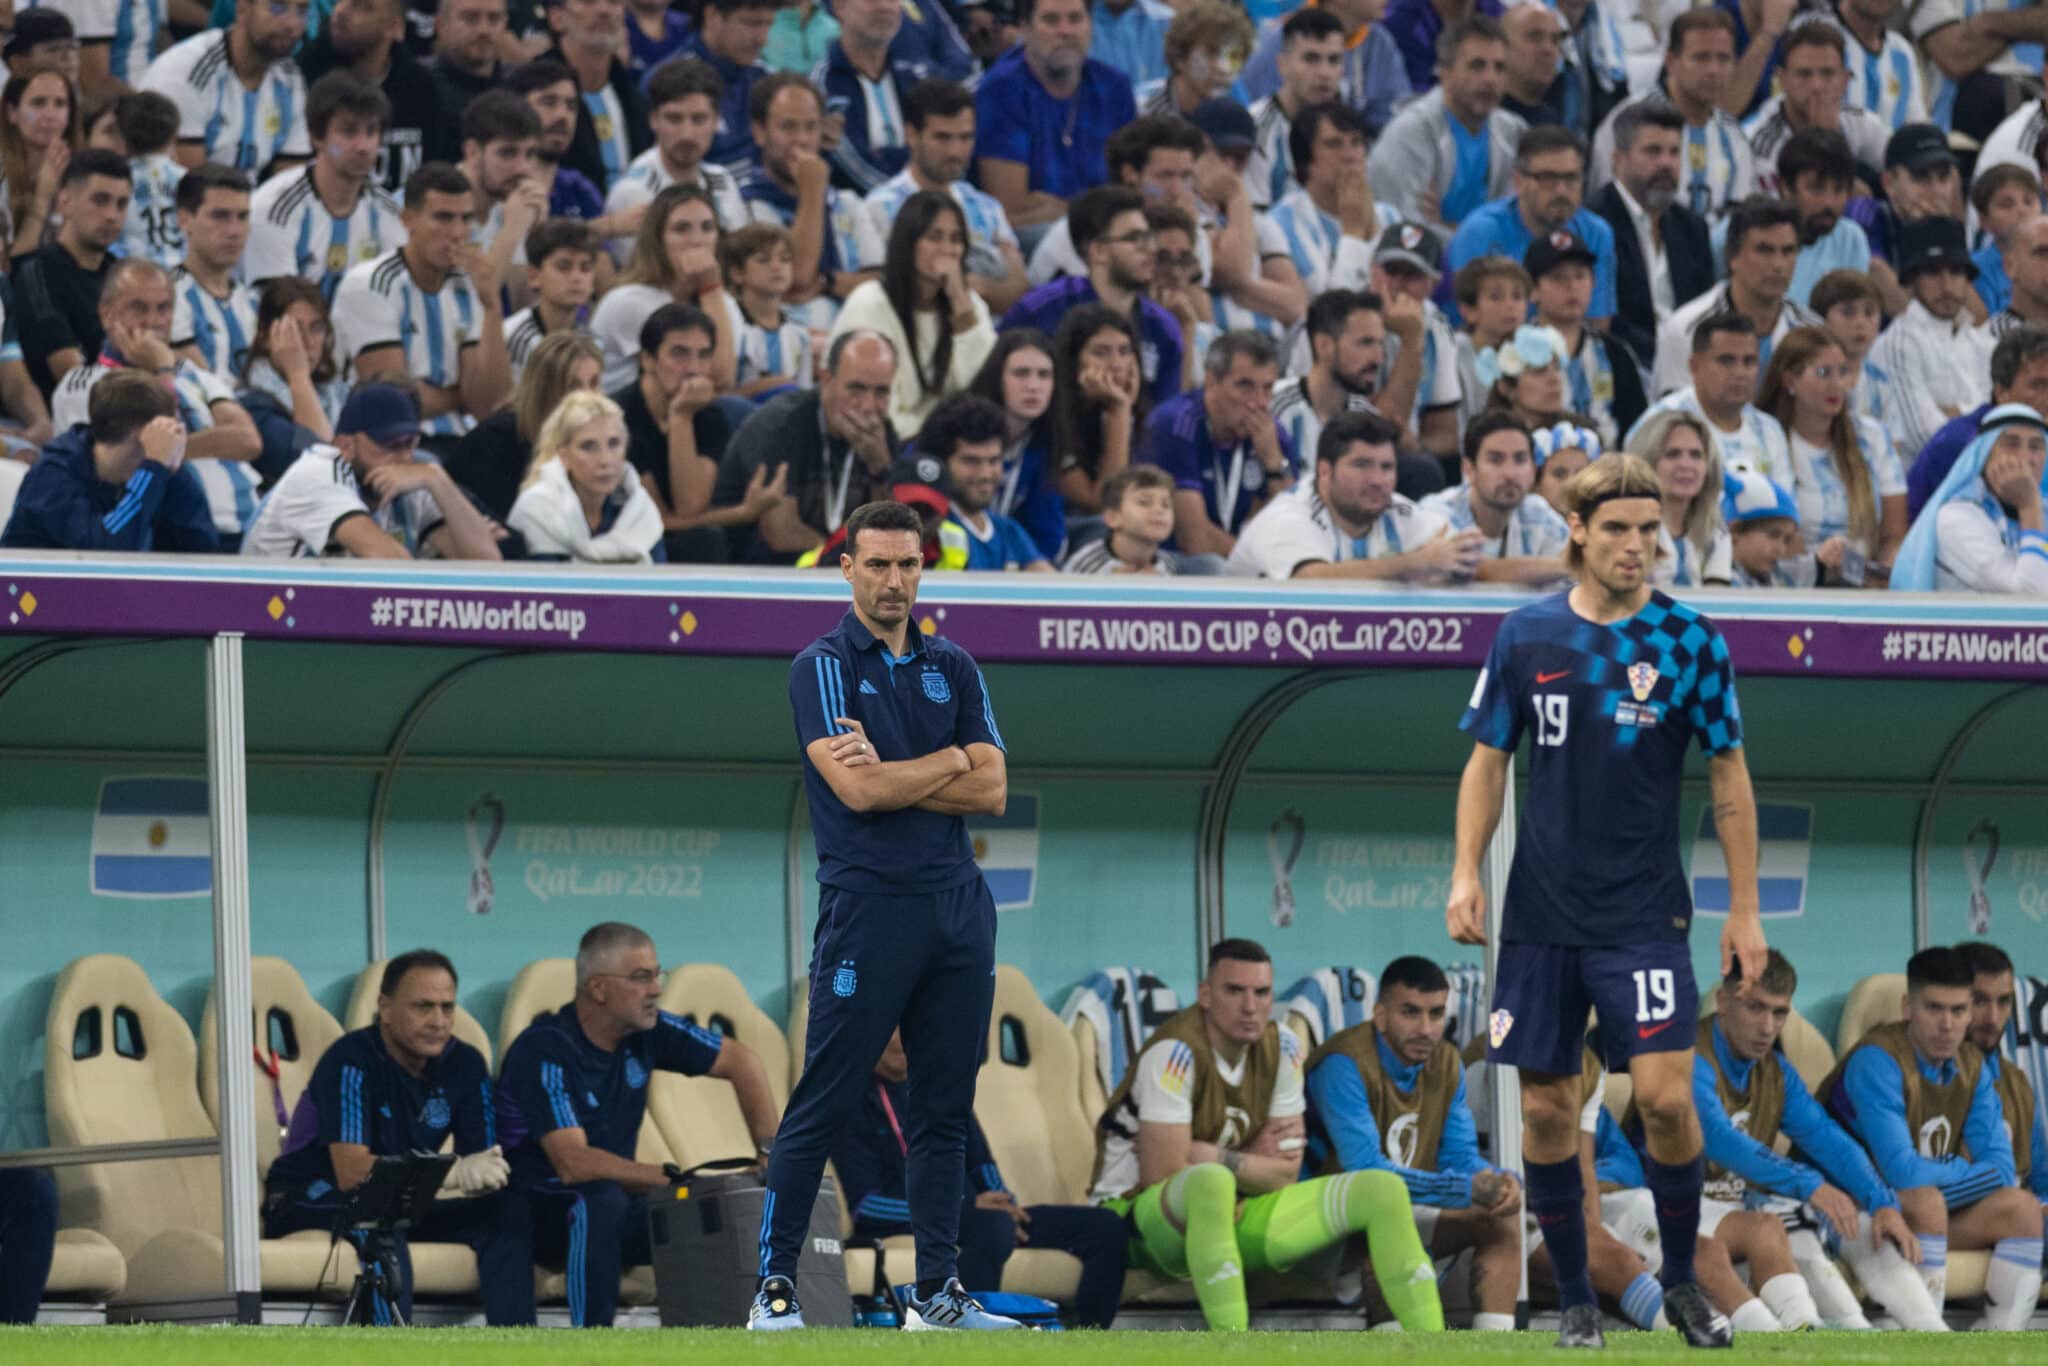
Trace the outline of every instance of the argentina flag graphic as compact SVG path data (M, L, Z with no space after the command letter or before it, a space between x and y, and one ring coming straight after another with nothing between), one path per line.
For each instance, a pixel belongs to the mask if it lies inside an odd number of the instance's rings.
M95 895L136 899L153 899L207 896L212 892L208 787L205 778L161 777L120 777L102 781L91 834L91 889Z
M1758 803L1759 854L1758 858L1760 914L1765 918L1802 916L1811 852L1813 809L1810 805ZM1716 835L1711 804L1701 809L1692 855L1692 892L1697 915L1726 916L1730 906L1730 885L1724 855Z
M1005 815L998 817L979 815L965 817L974 854L998 911L1030 908L1033 900L1039 841L1039 798L1036 793L1010 792Z

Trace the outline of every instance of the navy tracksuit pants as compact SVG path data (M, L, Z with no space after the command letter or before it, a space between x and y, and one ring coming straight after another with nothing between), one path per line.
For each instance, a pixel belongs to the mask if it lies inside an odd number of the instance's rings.
M867 894L823 886L809 981L809 1017L804 1070L791 1097L770 1155L758 1274L793 1277L835 1131L851 1117L891 1033L901 1027L908 1062L907 1187L920 1283L956 1275L967 1131L992 1005L996 909L979 875L970 882L941 892L898 895Z
M58 1215L58 1198L54 1180L48 1172L37 1168L0 1169L0 1323L34 1323L52 1262Z

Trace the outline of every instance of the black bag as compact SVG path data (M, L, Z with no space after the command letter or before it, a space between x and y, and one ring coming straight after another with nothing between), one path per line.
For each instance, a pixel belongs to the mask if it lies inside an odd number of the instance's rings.
M759 1236L766 1194L762 1176L748 1163L743 1169L719 1171L713 1163L688 1173L682 1182L651 1195L648 1203L652 1268L655 1274L658 1312L663 1327L743 1327L758 1284ZM798 1301L807 1327L851 1327L852 1314L840 1234L840 1209L830 1174L823 1179L813 1208L795 1279Z

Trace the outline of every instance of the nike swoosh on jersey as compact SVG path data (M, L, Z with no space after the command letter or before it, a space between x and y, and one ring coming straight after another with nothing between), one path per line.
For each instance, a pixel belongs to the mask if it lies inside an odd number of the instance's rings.
M1536 675L1535 680L1538 685L1546 684L1568 676L1572 670L1568 669L1552 673L1544 673L1539 671Z
M1673 1021L1666 1021L1651 1027L1639 1027L1638 1034L1640 1039L1649 1039L1670 1026Z

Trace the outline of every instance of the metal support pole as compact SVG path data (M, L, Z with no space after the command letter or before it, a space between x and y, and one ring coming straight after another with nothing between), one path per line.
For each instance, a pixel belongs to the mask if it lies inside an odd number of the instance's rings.
M1514 766L1511 759L1504 776L1502 811L1482 867L1482 883L1486 891L1486 945L1485 960L1488 1001L1493 999L1505 893L1515 848L1517 821ZM1494 1163L1512 1171L1522 1171L1522 1113L1517 1069L1504 1066L1489 1066L1488 1073L1493 1109ZM1519 1325L1526 1326L1528 1315L1528 1252L1525 1221L1517 1219L1516 1230L1522 1246L1516 1316Z
M242 634L223 632L209 641L206 672L207 742L212 854L214 966L221 1131L222 1228L227 1289L240 1323L257 1323L261 1318L257 1172L252 1069L253 1034Z

